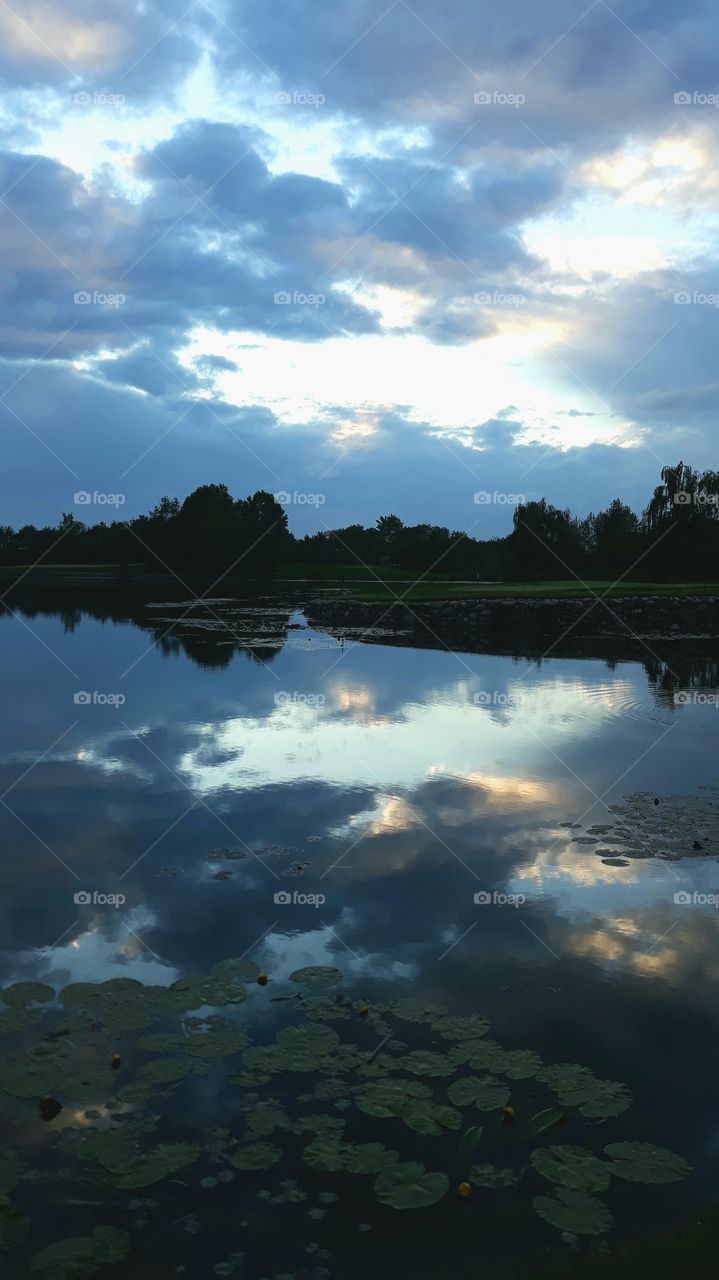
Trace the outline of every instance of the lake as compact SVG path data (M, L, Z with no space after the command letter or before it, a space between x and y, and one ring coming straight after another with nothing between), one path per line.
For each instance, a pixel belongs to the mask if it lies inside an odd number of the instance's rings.
M715 664L686 658L675 681L649 651L645 661L522 658L341 641L309 627L296 599L214 600L201 609L186 597L41 603L29 592L1 617L2 975L0 1093L4 1154L0 1159L0 1238L9 1246L5 1276L48 1275L134 1274L139 1277L390 1277L402 1266L418 1277L512 1277L541 1262L680 1223L716 1197L719 1043L717 710Z

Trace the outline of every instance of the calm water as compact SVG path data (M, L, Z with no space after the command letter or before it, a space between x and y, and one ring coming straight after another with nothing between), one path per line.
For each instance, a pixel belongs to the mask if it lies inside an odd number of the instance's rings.
M608 808L629 793L692 795L718 778L719 711L710 703L676 706L650 663L516 659L344 642L308 629L302 614L278 601L241 614L231 601L189 613L180 598L148 608L113 603L103 620L76 609L47 613L18 605L1 619L3 716L0 726L2 983L38 979L53 986L121 977L164 986L231 957L248 956L271 977L265 989L252 984L240 1015L254 1042L265 1043L292 1015L290 973L303 966L337 966L344 976L337 991L371 1006L408 995L488 1017L502 1046L535 1049L546 1062L577 1062L632 1088L634 1104L617 1118L571 1123L555 1141L592 1146L628 1139L660 1143L690 1160L692 1176L667 1188L614 1182L604 1197L616 1219L610 1240L684 1219L699 1203L715 1201L719 1168L717 911L708 903L674 903L678 891L713 893L719 886L719 847L687 861L633 860L623 868L605 865L583 838L587 826L615 821ZM512 1276L524 1260L561 1245L558 1232L532 1212L532 1199L553 1189L531 1171L512 1192L480 1192L407 1213L378 1204L370 1177L310 1170L289 1151L284 1162L215 1190L197 1188L205 1166L135 1192L98 1191L91 1174L69 1191L23 1182L13 1199L33 1220L33 1235L12 1254L6 1274L22 1276L40 1246L106 1222L129 1230L135 1275L205 1277L235 1249L246 1253L242 1276L395 1276L397 1248L410 1251L414 1275ZM225 1068L170 1089L156 1110L182 1140L238 1119L238 1086L228 1092ZM49 1133L88 1120L80 1110L43 1125L34 1102L5 1097L1 1118L8 1139L30 1163L44 1164ZM402 1156L450 1174L458 1136L422 1137L405 1129ZM511 1099L524 1118L553 1101L532 1080L520 1082ZM396 1130L378 1133L378 1121L346 1108L332 1114L360 1117L353 1141L380 1141L397 1150ZM365 1049L375 1048L381 1036L353 1013L347 1024L327 1023ZM405 1024L400 1038L412 1048L450 1048L428 1025ZM312 1092L314 1077L282 1077L270 1093L287 1101ZM288 1177L307 1190L307 1201L274 1206L266 1196ZM513 1163L480 1145L475 1160ZM153 1206L127 1210L127 1194L150 1199ZM440 1097L451 1080L421 1077ZM340 1196L310 1216L321 1192ZM120 894L121 906L81 897Z

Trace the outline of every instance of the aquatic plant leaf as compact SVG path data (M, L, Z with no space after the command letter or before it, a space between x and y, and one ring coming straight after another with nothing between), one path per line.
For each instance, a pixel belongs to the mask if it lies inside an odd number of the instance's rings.
M629 1181L656 1184L663 1184L679 1181L691 1173L691 1166L681 1157L664 1148L647 1143L635 1142L619 1142L606 1145L604 1151L611 1158L610 1172L614 1175Z
M517 1080L529 1078L536 1075L541 1069L543 1064L540 1056L532 1050L522 1050L518 1049L506 1051L507 1062L503 1069L504 1074L510 1079Z
M399 1060L399 1065L406 1070L415 1075L424 1076L445 1077L454 1073L456 1069L455 1064L449 1059L448 1055L427 1050L415 1050Z
M308 966L294 971L289 976L289 980L312 989L319 989L335 985L342 980L342 972L336 968L328 966Z
M17 1184L21 1175L21 1169L16 1152L8 1147L3 1147L0 1151L0 1196L7 1195Z
M510 1168L499 1168L489 1163L475 1165L471 1168L468 1177L471 1184L487 1189L502 1189L515 1185L518 1179L516 1173Z
M449 1088L448 1097L453 1104L461 1107L473 1104L481 1111L486 1112L500 1108L508 1102L510 1095L510 1090L504 1082L493 1076L484 1077L466 1077L454 1082Z
M46 1280L79 1280L83 1277L96 1275L104 1266L124 1260L129 1250L129 1238L125 1232L109 1226L97 1226L90 1237L72 1237L48 1246L35 1255L30 1264L30 1271L44 1273Z
M391 1004L389 1011L403 1021L432 1024L437 1019L443 1017L446 1013L446 1008L441 1005L415 997L405 997Z
M235 1168L243 1170L250 1170L267 1169L275 1165L282 1158L282 1153L279 1148L263 1143L243 1145L237 1148L230 1157L231 1163Z
M278 1070L298 1072L319 1070L325 1059L332 1058L332 1063L340 1048L339 1037L334 1030L320 1023L311 1023L302 1026L285 1028L278 1033L274 1049L274 1061ZM247 1062L247 1054L243 1060Z
M335 1172L344 1167L345 1153L342 1147L340 1137L334 1133L318 1133L308 1145L303 1149L302 1158L310 1167L325 1172Z
M556 1198L540 1196L534 1199L534 1208L539 1215L558 1230L578 1235L599 1235L609 1230L612 1224L612 1215L601 1200L578 1191L560 1187L556 1192Z
M162 1143L151 1151L135 1157L128 1167L112 1176L111 1181L113 1186L123 1189L133 1189L153 1185L181 1169L195 1162L199 1155L199 1146L188 1143Z
M463 1040L483 1037L490 1029L491 1024L484 1016L477 1013L467 1015L451 1016L445 1016L435 1020L432 1025L444 1038L452 1040Z
M562 1105L578 1107L583 1115L589 1118L605 1118L620 1114L632 1104L632 1094L628 1087L620 1082L599 1080L590 1069L576 1064L553 1064L539 1071L537 1078L546 1083L558 1096Z
M9 1203L3 1203L0 1196L0 1255L18 1246L27 1236L30 1226L30 1220L23 1215L16 1207Z
M139 1038L137 1046L146 1051L165 1053L172 1053L177 1050L185 1047L186 1041L184 1037L175 1033L152 1033Z
M188 1055L208 1059L213 1059L230 1055L239 1052L248 1045L248 1038L243 1029L234 1025L192 1036L186 1044Z
M496 1041L489 1039L473 1039L458 1042L452 1045L448 1055L451 1061L457 1064L464 1064L475 1070L484 1070L494 1073L502 1073L508 1065L510 1055Z
M27 981L29 982L19 982L0 990L0 998L4 1004L19 1009L25 1008L32 1003L47 1003L53 1000L55 993L53 988L43 983Z
M282 1107L278 1103L270 1102L259 1102L253 1107L252 1111L248 1114L247 1121L248 1128L255 1134L262 1136L268 1136L276 1130L287 1130L290 1126L290 1121Z
M410 1128L424 1136L440 1136L449 1131L455 1131L461 1127L463 1117L461 1113L454 1108L431 1100L417 1100L407 1102L401 1117L406 1125Z
M367 1084L356 1097L356 1106L365 1113L379 1118L400 1117L408 1103L413 1100L427 1100L431 1098L431 1089L417 1081L407 1080L390 1080Z
M590 1192L605 1190L610 1182L610 1166L591 1153L580 1147L571 1145L556 1145L535 1150L531 1156L532 1166L547 1180L574 1190Z
M193 1064L184 1057L177 1056L173 1057L161 1058L143 1064L139 1070L140 1082L146 1086L157 1085L174 1082L187 1076L192 1070Z
M559 1126L566 1120L566 1113L556 1108L545 1108L536 1113L520 1130L520 1136L524 1139L538 1136L552 1128Z
M407 1209L424 1208L437 1202L448 1192L449 1180L444 1172L427 1172L424 1165L418 1162L399 1162L384 1170L378 1176L374 1185L375 1194L382 1203L397 1209Z
M351 1145L345 1148L343 1167L347 1172L361 1174L378 1173L399 1161L399 1153L388 1149L381 1143L366 1143L365 1144Z

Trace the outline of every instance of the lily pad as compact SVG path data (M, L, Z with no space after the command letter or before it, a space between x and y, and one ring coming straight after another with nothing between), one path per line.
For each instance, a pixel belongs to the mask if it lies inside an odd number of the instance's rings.
M682 1180L691 1172L691 1166L681 1157L666 1149L648 1143L632 1142L619 1142L607 1145L604 1149L612 1162L609 1167L612 1174L629 1181L656 1184L664 1184Z
M418 1162L399 1162L379 1174L374 1185L375 1192L382 1203L397 1209L412 1209L423 1208L438 1202L448 1192L449 1182L447 1175L442 1172L427 1172L424 1165Z
M55 993L53 988L42 983L28 981L14 984L0 991L0 998L5 1005L20 1009L34 1003L46 1003L53 1000Z
M510 1090L504 1082L492 1076L484 1077L465 1077L453 1083L448 1090L449 1099L454 1105L462 1107L474 1104L480 1111L487 1112L500 1108L508 1102L510 1095Z
M294 971L289 976L290 981L301 984L311 989L319 989L333 986L342 980L342 972L335 967L323 966L308 966Z
M552 1182L577 1191L587 1192L604 1191L610 1183L610 1166L591 1153L580 1147L569 1145L557 1145L535 1150L531 1157L531 1164L543 1177Z
M125 1232L109 1226L97 1226L91 1236L69 1238L46 1247L30 1261L30 1271L42 1272L48 1280L78 1280L82 1277L93 1276L106 1266L124 1260L129 1250L129 1238Z
M414 1075L440 1077L445 1077L454 1073L456 1069L455 1065L445 1054L424 1050L416 1050L398 1060L400 1066Z
M283 1157L280 1149L264 1143L242 1145L234 1151L231 1157L231 1163L236 1169L249 1170L268 1169L276 1164Z
M461 1127L463 1118L461 1113L452 1107L429 1100L416 1100L407 1103L402 1113L402 1118L405 1124L410 1128L424 1136L440 1136L449 1131L455 1131Z
M612 1224L612 1215L602 1201L592 1196L567 1188L559 1187L556 1192L556 1198L540 1196L534 1199L534 1207L537 1213L558 1230L578 1235L600 1235L609 1230Z
M399 1153L388 1149L381 1143L366 1143L365 1144L351 1145L345 1149L343 1167L347 1172L360 1174L379 1173L399 1161Z
M408 1103L414 1100L431 1100L431 1089L417 1081L407 1080L386 1081L371 1083L363 1087L356 1099L356 1106L365 1113L379 1118L398 1117L402 1115Z
M474 1013L469 1015L451 1016L445 1016L434 1021L432 1025L444 1038L452 1040L461 1040L479 1038L487 1034L490 1029L490 1022L482 1015Z
M404 1021L431 1024L446 1014L446 1010L443 1006L415 997L404 997L390 1006L390 1011L397 1017Z
M488 1163L474 1165L469 1171L469 1181L475 1186L493 1190L507 1188L516 1184L518 1179L516 1174L511 1168L500 1168Z
M632 1102L632 1093L626 1085L615 1081L599 1080L590 1069L574 1064L555 1064L544 1068L538 1075L538 1079L546 1083L558 1096L563 1105L579 1108L581 1114L589 1118L605 1118L618 1115L628 1109Z

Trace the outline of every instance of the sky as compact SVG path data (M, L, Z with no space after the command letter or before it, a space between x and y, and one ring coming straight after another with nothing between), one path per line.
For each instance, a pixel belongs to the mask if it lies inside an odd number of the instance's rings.
M224 0L2 0L0 10L0 404L0 524L55 524L65 510L88 522L148 511L164 493L182 498L199 484L223 481L238 498L260 488L281 495L296 534L397 514L406 522L429 521L487 537L508 533L516 501L543 497L582 516L620 496L641 512L666 463L714 467L719 323L719 82L716 78L719 12L708 0L616 0L485 3L429 0L277 0L271 5Z

